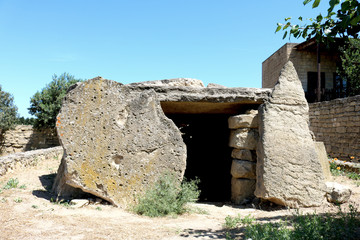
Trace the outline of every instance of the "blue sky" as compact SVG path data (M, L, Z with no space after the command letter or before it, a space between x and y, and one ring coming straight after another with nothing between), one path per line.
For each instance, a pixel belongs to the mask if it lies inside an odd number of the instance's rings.
M182 77L201 79L205 84L215 83L231 87L261 87L261 63L290 39L282 40L282 33L275 34L276 22L283 22L284 17L313 17L320 12L326 12L328 1L323 0L319 8L312 9L310 5L304 7L301 0L270 0L255 1L233 0L104 0L51 0L0 0L0 84L4 90L12 94L19 111L20 116L29 117L28 110L30 97L43 88L52 80L52 75L67 72L78 78L87 79L99 76L126 84L126 83ZM301 42L303 39L291 39L292 42Z

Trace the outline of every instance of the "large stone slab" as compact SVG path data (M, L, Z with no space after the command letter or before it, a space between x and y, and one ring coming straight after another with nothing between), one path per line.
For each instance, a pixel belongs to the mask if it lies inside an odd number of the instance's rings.
M149 81L134 83L128 84L131 86L147 86L156 87L154 86L162 87L166 86L167 87L190 87L203 88L204 86L203 82L200 80L189 78L176 78L174 79L169 79L159 80Z
M264 103L259 109L260 126L259 127L259 146L257 150L258 159L257 166L257 181L255 195L260 198L267 199L278 204L293 207L305 206L303 207L319 206L325 198L325 187L322 169L308 125L308 106L300 80L292 63L288 62L282 70L279 80L274 89L268 102Z
M180 180L183 176L186 164L186 147L182 140L181 133L172 121L165 117L155 92L150 89L142 91L133 91L129 88L119 83L103 79L99 77L76 85L67 93L60 112L57 118L57 129L60 141L64 149L64 154L53 189L58 195L67 196L76 194L76 189L98 196L116 205L125 207L134 202L137 195L142 193L149 185L153 184L162 173L171 172Z
M251 108L256 108L266 100L267 100L272 89L245 88L203 87L194 87L196 82L194 82L194 85L188 84L189 80L180 79L178 83L173 83L179 80L177 79L173 80L164 80L147 83L135 83L126 85L130 90L140 92L151 89L155 91L165 113L178 114L200 114L205 113L210 114L230 114L234 115L247 109L251 106Z

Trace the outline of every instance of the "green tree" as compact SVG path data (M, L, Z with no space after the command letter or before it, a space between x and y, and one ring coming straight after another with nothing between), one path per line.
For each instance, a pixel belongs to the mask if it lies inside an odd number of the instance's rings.
M297 20L301 23L295 24L291 24L291 18L285 18L285 23L278 23L275 32L284 31L283 40L287 36L291 37L309 39L315 38L318 44L323 43L329 48L334 48L332 44L335 40L335 38L342 38L343 45L339 47L340 57L340 67L338 67L337 71L341 78L347 81L347 94L351 96L353 95L360 94L360 79L359 52L360 46L358 41L354 41L359 37L360 25L360 4L358 0L329 0L329 7L325 15L319 14L314 18L304 19L300 16ZM316 9L319 5L321 0L304 0L302 4L306 5L312 2L312 7ZM318 79L318 86L320 86L320 79ZM320 99L320 95L318 95L318 99Z
M16 124L19 125L34 125L34 123L35 119L33 118L18 117L16 121Z
M299 24L291 24L291 18L285 18L285 23L278 23L277 25L276 32L283 30L285 31L283 38L284 38L288 35L299 39L300 37L308 39L315 38L319 42L325 42L325 43L334 41L334 37L340 37L345 39L352 38L358 38L360 29L360 3L356 0L343 0L340 5L341 0L329 0L329 7L327 12L324 16L321 14L317 15L315 18L303 19L303 17L298 17ZM302 2L305 5L313 1L312 7L315 8L319 6L321 0L306 0ZM334 9L338 9L335 13Z
M69 87L77 82L82 81L81 79L75 79L75 77L67 73L64 73L59 76L55 74L53 75L52 80L41 92L36 92L34 96L30 100L30 104L29 113L35 116L34 125L35 128L55 128L56 117L59 112L61 107L62 101Z
M341 64L338 68L337 72L339 76L347 82L347 93L349 96L360 95L360 40L356 39L349 39L349 42L339 48L340 54Z
M10 129L14 127L16 122L17 116L17 107L15 106L13 97L10 93L3 91L1 85L0 86L0 151L1 153L1 148L5 139L4 138L5 132Z

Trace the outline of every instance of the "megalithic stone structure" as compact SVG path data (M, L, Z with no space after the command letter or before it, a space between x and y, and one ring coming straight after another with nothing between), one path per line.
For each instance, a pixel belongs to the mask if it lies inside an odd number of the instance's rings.
M172 121L165 117L155 92L151 89L138 92L133 91L119 83L98 77L94 79L79 83L71 88L65 98L60 112L57 118L57 130L64 153L53 188L58 195L65 196L77 195L78 189L90 193L108 201L117 206L125 207L134 202L137 195L143 193L147 186L152 185L162 173L173 173L180 181L183 177L186 165L186 147L183 141L179 130Z
M325 187L324 178L321 165L315 147L315 143L309 128L308 104L305 98L301 83L299 79L296 71L292 63L288 62L282 70L278 82L275 86L268 101L261 105L259 109L260 126L259 127L259 145L257 149L257 180L255 194L258 198L267 199L281 205L292 207L302 207L319 206L325 198Z

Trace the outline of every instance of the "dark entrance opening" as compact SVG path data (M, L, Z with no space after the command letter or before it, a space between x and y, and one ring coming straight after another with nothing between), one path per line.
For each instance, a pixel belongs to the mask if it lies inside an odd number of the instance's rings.
M230 130L228 127L228 114L166 114L166 116L173 120L182 133L183 139L187 147L187 164L185 174L186 179L195 179L195 177L200 179L199 189L201 190L200 201L217 202L229 201L231 194L231 177L230 173L231 165L231 149L228 145L229 141Z

